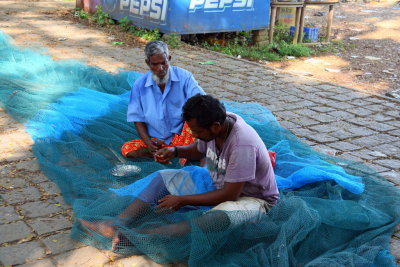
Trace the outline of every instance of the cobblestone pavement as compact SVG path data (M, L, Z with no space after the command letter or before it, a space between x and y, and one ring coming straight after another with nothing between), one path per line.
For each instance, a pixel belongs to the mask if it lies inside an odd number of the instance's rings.
M379 96L363 94L355 90L316 80L291 75L253 63L205 51L185 48L171 51L173 58L172 63L185 68L192 72L206 92L213 94L222 99L244 102L256 102L271 110L281 124L317 150L329 153L336 152L336 156L365 163L380 173L395 185L400 187L400 102ZM4 110L0 110L0 186L2 190L0 196L0 265L33 266L161 266L142 256L122 257L107 251L101 251L76 242L69 238L73 217L72 208L64 203L57 186L41 174L38 164L31 151L32 141L22 125L13 120ZM146 71L142 47L134 48L124 48L112 46L107 33L55 18L49 15L30 12L7 14L3 11L0 15L0 29L13 37L17 45L28 45L37 44L46 45L53 58L83 58L89 63L113 72L118 67L142 72ZM390 252L400 261L400 227L390 241ZM215 65L201 65L197 62L211 60ZM58 37L67 37L65 42L57 42ZM55 42L48 42L52 37Z

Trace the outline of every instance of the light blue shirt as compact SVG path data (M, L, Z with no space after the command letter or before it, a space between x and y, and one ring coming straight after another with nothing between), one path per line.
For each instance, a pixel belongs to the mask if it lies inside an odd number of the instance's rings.
M182 106L186 103L187 99L199 93L205 94L191 73L185 70L175 66L170 66L170 78L166 84L165 89L163 94L153 79L150 71L138 78L133 85L128 106L127 117L127 122L142 122L146 123L149 136L163 140L168 144L170 143L175 134L180 134L183 126L183 121L181 116L182 112Z

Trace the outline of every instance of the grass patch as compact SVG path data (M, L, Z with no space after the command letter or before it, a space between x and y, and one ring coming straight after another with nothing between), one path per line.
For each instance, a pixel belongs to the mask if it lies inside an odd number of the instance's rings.
M287 56L306 57L314 53L314 50L301 44L292 44L293 37L291 36L288 28L280 25L278 25L274 33L274 42L270 44L258 45L251 44L252 40L251 32L239 32L238 36L232 41L228 41L224 46L217 43L210 44L206 42L202 43L202 46L207 49L227 54L236 57L238 56L252 60L264 60L271 61L284 60Z
M114 25L115 23L115 22L110 16L110 15L102 11L102 7L101 5L97 5L96 7L96 11L91 18L92 20L96 22L100 25L104 26L105 25Z
M239 44L236 38L235 42L228 43L225 47L217 44L210 45L207 43L203 43L202 46L207 49L223 53L235 57L239 56L243 58L247 58L251 60L263 60L272 61L281 60L288 56L295 56L297 57L310 56L312 49L308 48L303 45L299 44L276 43L261 45L253 45L251 46L245 43Z
M180 40L179 40L177 35L175 33L171 33L173 34L169 34L165 39L164 37L164 40L169 46L170 47L174 49L179 48L180 46Z
M130 20L126 16L117 22L110 17L110 15L102 11L102 6L97 4L96 8L96 12L92 15L88 13L81 9L76 9L75 15L81 19L88 19L96 23L101 26L116 25L121 28L121 30L128 32L135 36L151 41L152 40L161 40L161 35L157 28L153 30L149 30L132 25Z
M316 52L317 53L328 53L339 54L344 51L353 49L357 46L353 43L345 43L341 40L332 40L331 42L327 44L323 44L317 45L315 46Z

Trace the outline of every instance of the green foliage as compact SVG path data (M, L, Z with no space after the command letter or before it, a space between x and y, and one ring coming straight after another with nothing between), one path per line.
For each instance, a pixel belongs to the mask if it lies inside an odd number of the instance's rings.
M131 22L128 18L129 17L126 17L122 18L122 19L118 21L119 26L123 28L125 31L129 31L131 28L132 27Z
M167 38L164 37L165 41L169 46L171 48L175 49L180 47L180 41L175 33L171 33L173 34L169 34Z
M317 45L317 51L322 52L333 52L333 46L330 42L329 44Z
M111 25L115 24L114 20L110 17L110 15L102 11L102 7L101 5L97 5L96 7L96 11L93 15L92 17L93 21L94 21L103 26L104 25Z
M308 56L312 53L312 49L308 48L301 44L289 44L283 41L270 44L260 45L262 46L255 45L251 46L248 42L244 40L240 42L238 37L236 37L233 42L228 43L226 46L222 46L215 43L211 45L206 42L202 44L203 47L210 50L219 52L227 54L236 57L240 55L242 58L246 58L254 60L265 60L272 61L281 60L288 56L294 56L299 57L304 56Z
M343 48L344 44L343 46L343 41L341 40L333 40L330 42L334 45L339 48Z
M131 25L128 30L128 32L135 36L139 36L140 37L144 34L146 30L142 28L139 28L133 25Z
M133 25L128 25L127 26L126 21L121 23L123 24L120 24L124 29L130 33L135 36L137 36L150 41L155 40L160 40L161 38L161 34L160 34L158 29L156 28L153 30L149 30L142 28L137 27Z
M155 30L145 30L144 34L141 37L147 40L152 41L156 40L160 40L161 36L157 28L153 29Z
M282 43L282 44L277 46L276 48L281 56L294 56L299 57L310 56L311 52L311 49L301 44L290 44Z
M282 24L278 23L274 28L274 33L273 42L280 43L284 42L285 43L291 43L293 40L293 36L290 35L290 28L284 24Z
M237 33L239 34L237 35L242 36L247 38L251 38L252 36L252 35L251 31L241 31Z
M148 30L134 26L128 18L129 17L125 17L118 21L118 26L124 30L134 35L145 39L150 41L155 40L161 40L161 35L157 28L153 30ZM76 14L81 18L85 19L90 18L94 21L103 26L106 25L113 25L115 24L114 20L110 16L110 15L102 11L102 6L97 4L96 8L96 12L91 16L87 13L82 10L77 10ZM179 47L179 41L175 35L170 41L173 46ZM123 44L123 42L113 42L114 45L119 45Z
M309 56L316 52L312 49L307 47L302 44L292 44L293 37L290 34L289 28L283 24L278 24L275 28L273 44L257 45L251 45L252 39L252 31L240 31L236 37L225 45L221 45L217 43L210 44L206 42L200 45L209 50L224 53L232 56L246 58L253 60L266 60L271 61L282 60L289 56L294 56L298 57ZM127 16L118 21L118 26L124 30L134 35L150 41L155 40L161 40L161 35L158 29L149 30L132 25ZM77 10L76 14L81 18L89 18L101 25L106 25L115 24L109 15L103 12L101 6L97 6L95 14L92 16L82 10ZM347 47L341 42L334 42L327 45L318 47L318 52L339 52ZM175 34L171 34L163 40L168 44L170 48L180 48L180 41ZM124 42L113 42L113 45L122 45Z
M356 48L356 44L354 43L345 43L344 48L346 50L355 49Z
M82 19L86 19L90 17L90 14L86 12L83 9L77 8L76 9L75 15Z
M252 31L241 31L237 33L239 34L237 35L241 38L240 39L246 42L251 42L252 40Z
M326 44L322 44L317 46L316 48L318 52L325 53L339 53L344 51L353 49L355 48L355 44L353 43L345 43L341 40L332 40L330 43Z

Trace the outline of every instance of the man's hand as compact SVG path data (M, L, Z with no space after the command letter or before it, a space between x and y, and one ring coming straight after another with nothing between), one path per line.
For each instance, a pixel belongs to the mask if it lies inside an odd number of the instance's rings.
M153 138L146 141L145 142L145 143L147 147L149 152L153 155L155 154L157 150L161 147L163 141L160 140L155 138Z
M175 157L175 147L166 147L156 151L156 152L154 155L154 160L163 164L167 164L170 163L170 160Z
M158 201L160 204L155 207L158 208L162 208L176 210L174 211L178 210L185 205L182 196L171 195L167 195Z

